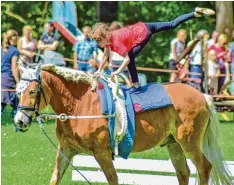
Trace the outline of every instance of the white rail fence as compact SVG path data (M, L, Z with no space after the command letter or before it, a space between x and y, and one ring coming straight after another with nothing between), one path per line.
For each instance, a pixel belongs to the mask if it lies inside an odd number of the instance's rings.
M126 184L149 185L178 185L177 176L157 175L144 174L144 171L158 172L169 173L175 173L175 170L170 160L160 160L140 159L136 159L130 158L127 160L120 158L115 158L114 163L115 168L119 170L136 170L141 172L139 173L136 172L132 173L128 173L118 172L119 184ZM96 161L93 156L86 156L78 155L73 158L73 165L79 167L93 168L90 170L79 170L92 182L107 182L106 178L101 170L99 165ZM72 176L72 181L84 181L83 177L74 170L73 169ZM192 174L196 174L196 168L190 160L187 160L188 165ZM234 161L226 161L233 176L234 176ZM189 185L194 185L196 181L192 176L189 180ZM95 168L97 170L92 170Z

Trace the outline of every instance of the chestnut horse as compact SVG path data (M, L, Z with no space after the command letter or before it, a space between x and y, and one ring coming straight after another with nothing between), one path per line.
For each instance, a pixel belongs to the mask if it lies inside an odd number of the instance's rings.
M144 112L135 115L136 125L136 129L134 144L132 152L141 152L152 148L161 143L167 143L167 147L173 164L175 168L178 180L180 185L188 185L190 173L190 171L186 162L185 153L190 158L196 167L198 172L200 185L208 185L210 178L215 185L228 185L232 184L230 174L225 163L223 163L223 158L219 141L219 131L218 127L219 123L212 101L209 96L203 94L194 88L184 84L175 83L164 86L174 105L163 108ZM33 109L22 109L22 107L35 107L37 103L40 111L49 103L56 114L79 115L89 116L102 115L99 97L97 92L93 91L96 83L92 80L93 78L86 73L65 68L56 67L52 65L45 65L41 70L39 66L36 70L28 69L23 69L23 76L17 88L18 93L21 93L20 104L21 109L17 113L15 120L15 124L23 128L28 126L33 113ZM107 118L99 119L85 119L67 120L64 122L56 119L56 133L59 144L59 148L70 161L77 153L86 153L94 156L102 169L110 185L118 185L118 177L112 161L112 154L110 148L110 141ZM50 185L58 185L68 166L68 162L58 153L56 159L55 167L51 178ZM172 138L174 142L166 142L168 138Z

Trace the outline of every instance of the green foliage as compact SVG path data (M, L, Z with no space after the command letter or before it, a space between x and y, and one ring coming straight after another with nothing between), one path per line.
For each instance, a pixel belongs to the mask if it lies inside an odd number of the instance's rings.
M120 1L118 4L118 21L123 22L124 25L132 24L139 21L146 22L169 21L182 14L191 12L197 6L215 9L215 2L204 2L200 1L196 2L184 2L172 1L168 2L156 1ZM52 10L52 2L25 2L20 1L16 2L2 2L1 8L2 12L1 32L4 32L8 29L12 28L17 30L21 36L22 32L22 27L27 24L33 26L34 30L33 34L35 38L39 38L43 31L43 24L51 18ZM141 66L159 68L168 68L168 59L170 47L170 41L176 36L176 32L181 28L187 29L188 39L189 42L189 31L191 27L193 31L193 35L195 35L199 29L206 29L211 33L215 28L215 17L210 17L208 18L200 18L191 20L179 26L176 29L158 33L153 37L147 46L137 58L137 66ZM97 21L97 15L96 11L97 7L97 2L89 1L76 1L78 21L79 29L86 25L93 26ZM65 39L61 37L61 44L58 50L66 57L72 57L72 46ZM165 73L160 73L146 72L149 81L157 81L161 82L168 81L169 74Z
M5 32L9 29L14 29L18 31L19 35L22 35L22 30L23 26L27 25L31 25L34 30L33 35L34 37L38 39L43 31L43 25L50 19L52 10L52 4L48 3L47 9L45 6L48 2L27 2L17 1L15 2L2 2L1 5L2 14L1 15L2 20L1 25L1 32ZM24 21L20 21L17 17L21 17ZM16 16L10 16L12 12ZM45 13L43 15L43 9Z
M193 11L195 7L206 7L210 8L215 9L215 2L180 2L174 1L166 2L156 1L152 2L144 1L132 1L128 2L122 1L119 4L119 20L125 24L131 24L135 23L139 21L144 22L158 22L169 21L178 16ZM168 68L168 60L170 49L170 41L176 37L176 33L180 28L186 29L189 41L189 32L191 27L193 31L193 35L195 35L199 29L206 29L211 33L215 28L215 17L210 18L204 18L194 19L187 22L179 26L175 29L167 31L156 33L152 38L150 42L136 59L137 66L151 67L156 68ZM158 73L147 72L148 81L156 81L163 82L168 81L169 74L165 73L162 74Z

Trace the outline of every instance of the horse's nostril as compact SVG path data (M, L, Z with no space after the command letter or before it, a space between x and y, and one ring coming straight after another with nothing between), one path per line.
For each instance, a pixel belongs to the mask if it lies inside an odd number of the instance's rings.
M19 123L18 123L20 127L23 127L23 121L19 121Z

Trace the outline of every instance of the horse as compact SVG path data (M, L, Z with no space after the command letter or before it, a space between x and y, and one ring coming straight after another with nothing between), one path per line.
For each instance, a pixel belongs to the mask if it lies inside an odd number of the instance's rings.
M135 137L132 152L143 152L165 142L174 167L176 171L177 178L180 185L188 185L189 181L190 171L187 164L185 154L191 159L197 169L200 185L209 185L210 178L215 185L228 185L233 184L230 173L224 160L221 150L219 138L219 121L217 117L215 108L210 97L185 84L175 83L163 85L171 100L173 105L159 109L151 110L144 112L135 115ZM64 113L68 115L81 115L89 116L102 115L100 100L98 94L95 90L97 87L97 81L91 76L81 71L66 68L56 67L52 65L46 65L32 69L20 69L24 72L22 78L17 87L17 91L20 95L19 108L15 117L14 121L17 126L23 128L28 128L35 110L40 111L49 104L53 109L57 115ZM104 173L107 180L110 185L118 185L118 177L112 161L112 153L110 149L110 138L108 128L108 122L107 118L101 118L97 119L76 119L63 121L56 119L56 135L59 142L58 148L68 160L72 159L74 155L82 153L93 155ZM58 151L56 159L55 166L49 185L58 185L69 164Z

